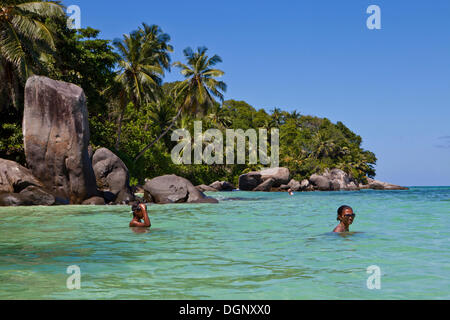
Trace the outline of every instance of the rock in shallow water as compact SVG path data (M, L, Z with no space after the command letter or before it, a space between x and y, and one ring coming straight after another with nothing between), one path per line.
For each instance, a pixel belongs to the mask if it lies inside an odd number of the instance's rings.
M300 190L301 188L301 183L298 181L293 179L289 182L288 187L289 188L293 191L295 191L295 192Z
M203 185L196 186L197 189L201 192L218 192L218 190L210 186L202 184Z
M233 191L235 188L232 184L226 181L217 181L209 185L209 187L216 189L216 191Z
M56 203L55 197L38 187L34 186L30 186L18 193L6 193L0 194L0 206L50 206Z
M218 203L217 200L206 196L200 191L187 179L174 175L167 175L158 177L146 182L143 189L145 190L144 199L149 202L154 202L159 204L176 203Z
M252 190L254 191L258 191L267 192L271 191L272 187L273 187L276 180L274 178L270 178L266 180L254 189Z
M96 151L93 155L92 160L93 169L96 177L97 187L103 192L109 192L113 195L105 198L108 202L123 203L127 204L135 200L129 182L129 173L128 169L121 159L112 152L104 147Z
M404 187L388 183L372 179L368 178L368 184L366 185L361 186L362 189L384 190L409 190L409 188Z
M81 204L85 205L105 205L105 201L104 198L96 196L86 200Z
M260 171L261 177L262 180L265 181L269 179L274 179L273 183L273 187L279 187L283 184L288 184L290 180L290 172L288 168L280 167L275 167L277 168L273 168L265 169Z
M29 186L36 186L41 187L43 186L41 182L33 176L32 172L28 169L24 167L13 161L2 159L0 159L0 193L18 193Z
M278 188L283 185L287 185L290 181L290 174L289 169L282 167L278 167L274 168L270 168L259 171L251 172L244 174L239 177L239 189L245 191L252 191L259 186L264 182L268 180L273 179L271 183L271 188ZM265 185L260 188L267 189L267 185Z
M44 190L43 184L33 176L30 170L12 161L0 159L0 206L21 206L42 205L47 206L54 205L56 201L55 197Z
M311 184L312 185L313 185L315 189L322 191L327 191L331 190L331 182L328 177L316 174L313 174L310 178L309 180Z
M254 189L263 182L261 178L261 174L258 172L249 172L249 173L241 175L239 178L239 189L243 191L251 191Z
M88 155L89 135L89 129L85 95L82 89L75 85L38 76L32 76L27 81L25 89L25 102L23 124L24 147L27 162L34 176L42 182L46 189L57 197L68 200L73 204L80 204L87 199L97 195L97 191L94 172Z
M50 206L54 205L56 201L54 196L43 190L35 186L30 186L20 192L20 195L24 197L29 203L29 205L35 205Z

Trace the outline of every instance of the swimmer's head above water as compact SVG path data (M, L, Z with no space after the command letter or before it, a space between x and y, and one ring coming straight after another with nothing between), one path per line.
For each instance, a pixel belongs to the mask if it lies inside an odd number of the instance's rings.
M340 221L339 225L335 228L333 232L341 233L342 232L347 232L349 231L349 227L354 221L356 215L351 207L346 205L343 205L338 209L337 214L337 220Z
M147 211L147 207L145 204L139 203L140 204L135 204L132 206L132 210L133 218L130 223L130 227L150 227L151 225L150 219L149 219ZM145 220L142 223L141 220Z
M142 207L141 208L141 204L137 203L135 204L133 204L131 208L132 209L132 213L134 218L143 219L143 215L144 211ZM145 208L146 210L146 206L144 204Z

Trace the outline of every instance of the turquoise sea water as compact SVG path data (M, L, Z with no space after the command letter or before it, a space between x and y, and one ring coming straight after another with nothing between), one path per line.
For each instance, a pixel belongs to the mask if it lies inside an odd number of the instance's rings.
M255 193L239 192L210 194L222 200L218 205L156 205L149 207L153 228L148 233L137 233L127 227L131 218L129 206L91 207L78 206L18 208L0 208L0 299L450 299L450 187L417 188L406 191L381 191L298 193L291 197L286 193ZM349 235L337 235L329 232L336 226L336 208L343 204L351 205L357 215ZM81 268L81 290L67 290L67 268L72 264ZM367 266L376 265L381 268L381 290L368 290L366 283L368 277Z

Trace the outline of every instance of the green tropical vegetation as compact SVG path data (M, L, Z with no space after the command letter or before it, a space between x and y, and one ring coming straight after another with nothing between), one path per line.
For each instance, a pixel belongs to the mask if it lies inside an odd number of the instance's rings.
M360 181L375 175L376 158L373 153L362 148L362 138L353 132L341 122L333 123L327 119L275 108L270 111L254 107L243 101L223 99L228 86L220 79L225 73L216 66L222 62L221 56L209 54L206 47L184 49L184 61L172 63L170 54L175 50L170 44L170 37L159 26L143 24L133 31L114 41L99 39L99 30L88 28L76 30L68 29L63 6L57 1L5 0L0 3L0 157L13 160L25 165L21 127L23 112L23 93L26 80L30 75L36 74L76 84L83 88L87 96L91 136L91 143L94 148L105 147L115 152L128 166L133 184L143 183L145 178L171 173L186 177L196 184L208 184L216 180L227 180L235 183L242 172L259 169L258 165L176 165L172 162L170 152L177 142L171 141L171 131L177 128L185 128L193 132L193 121L202 121L204 130L216 128L225 133L225 129L280 128L280 165L290 169L294 178L299 180L328 168L339 168L347 172ZM183 80L176 82L164 82L164 76L172 67L179 71Z

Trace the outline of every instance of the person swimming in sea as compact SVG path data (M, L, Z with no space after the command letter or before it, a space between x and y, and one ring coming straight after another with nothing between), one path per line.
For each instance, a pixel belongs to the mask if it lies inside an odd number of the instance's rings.
M293 190L291 189L289 189L288 192L290 196L293 196L294 194Z
M341 222L339 224L333 231L333 232L338 233L349 232L349 227L353 222L355 218L356 215L351 207L346 205L343 205L338 209L337 214L337 220Z
M147 228L151 227L151 222L149 218L146 205L142 204L134 204L132 207L133 218L130 223L129 226L133 228Z

